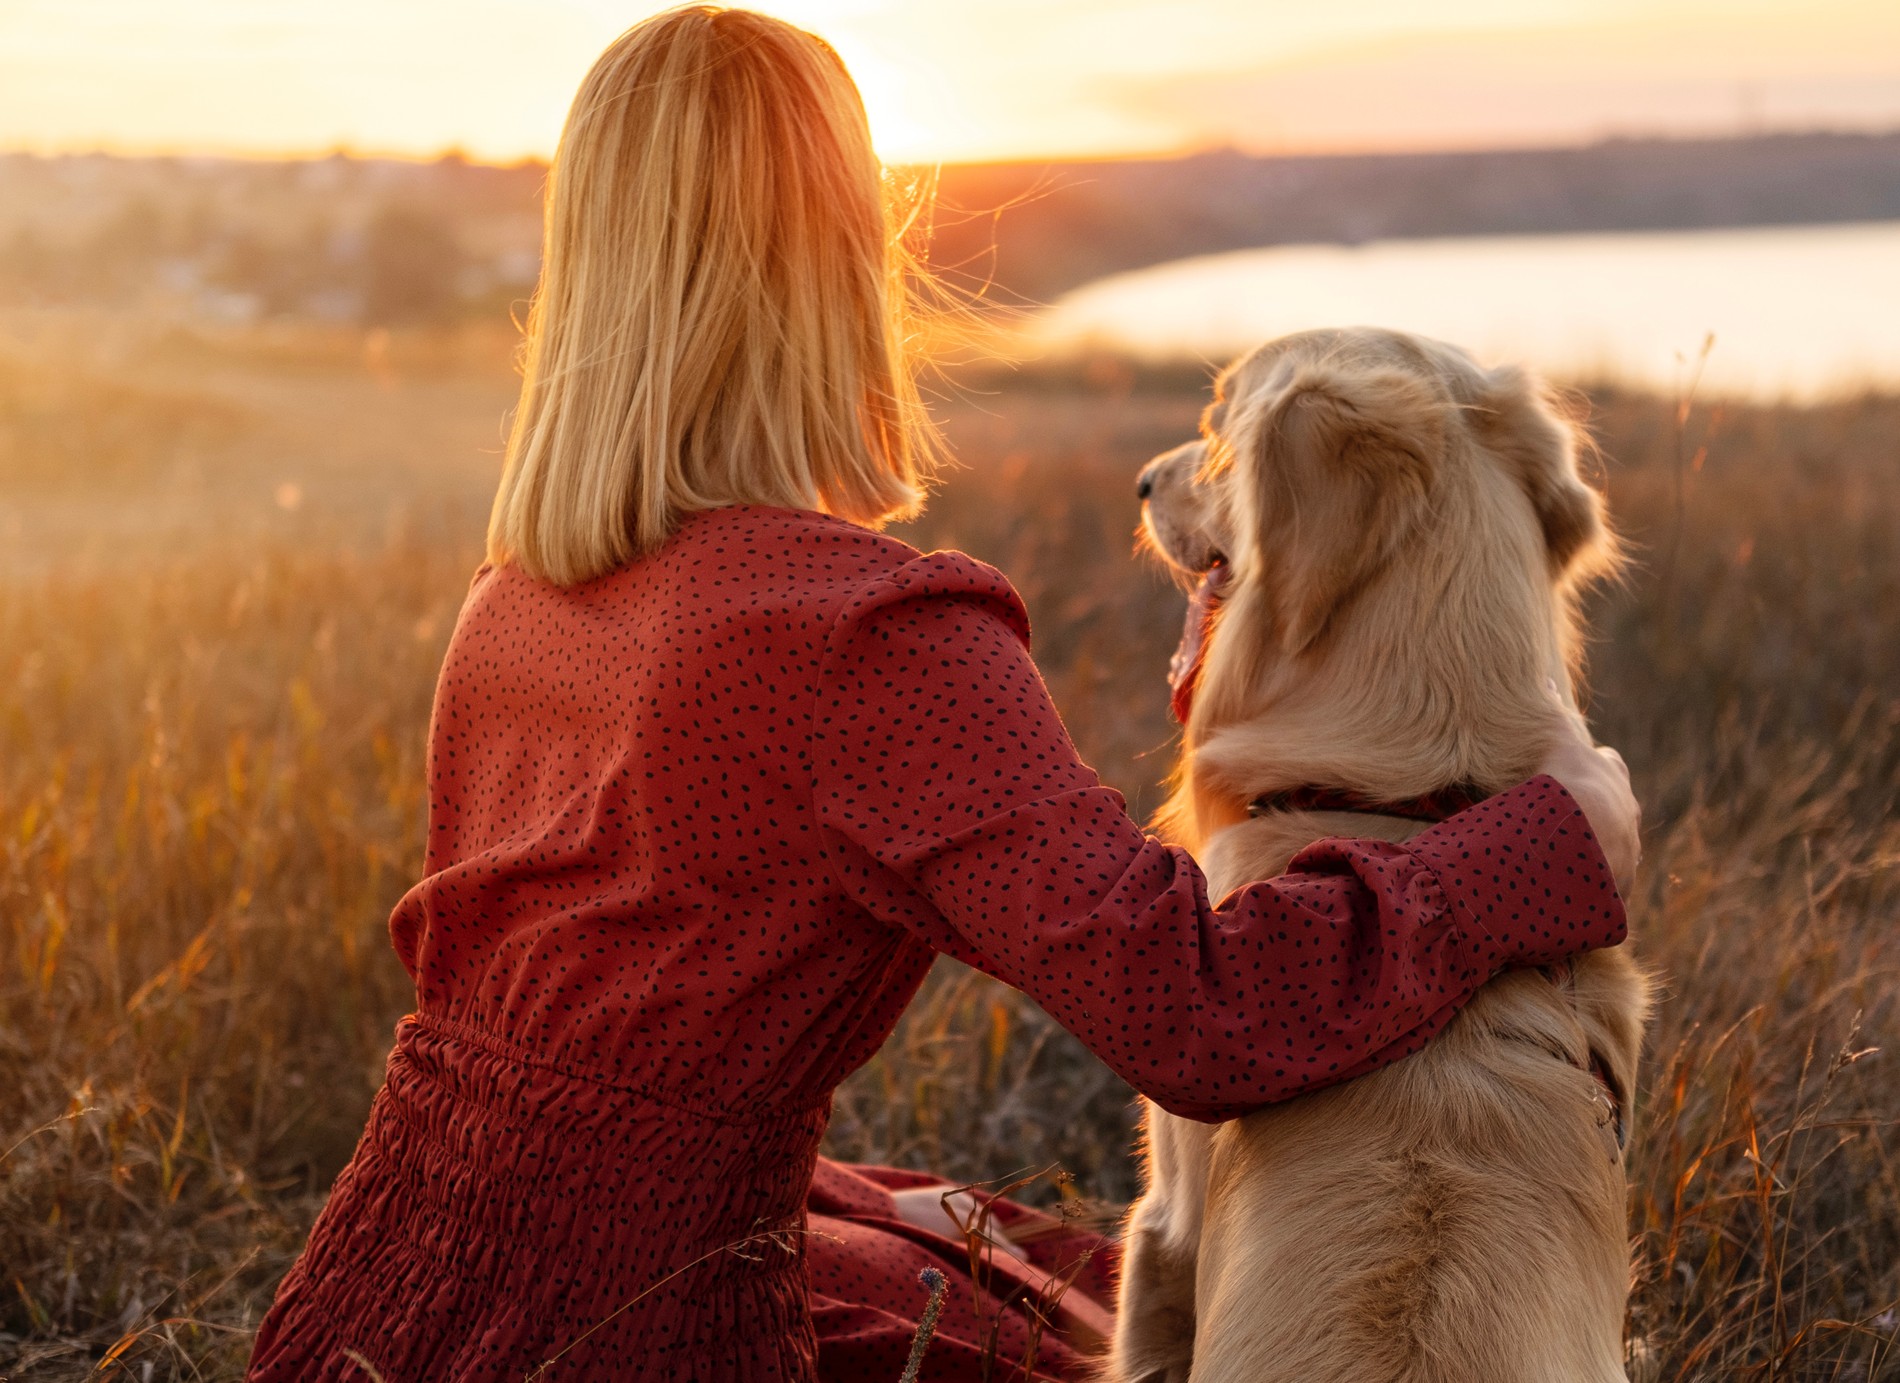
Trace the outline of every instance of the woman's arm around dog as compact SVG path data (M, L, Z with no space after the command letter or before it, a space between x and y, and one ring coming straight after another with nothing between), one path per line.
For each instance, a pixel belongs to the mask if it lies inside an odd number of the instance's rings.
M1122 799L1079 760L1029 655L1022 603L999 573L958 554L930 554L873 581L844 610L830 634L816 709L812 765L819 817L840 878L869 912L1027 993L1135 1087L1173 1113L1219 1120L1372 1070L1415 1051L1503 967L1547 964L1623 940L1626 924L1609 865L1580 803L1548 776L1492 799L1404 844L1333 839L1306 850L1280 878L1247 886L1216 905L1189 854L1148 837L1128 816ZM1616 810L1604 770L1583 777L1600 813Z

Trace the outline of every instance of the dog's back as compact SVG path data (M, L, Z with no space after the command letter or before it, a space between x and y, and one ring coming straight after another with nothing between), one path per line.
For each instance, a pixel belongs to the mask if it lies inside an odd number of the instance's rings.
M1487 987L1428 1048L1392 1068L1222 1127L1212 1140L1197 1272L1195 1379L1325 1383L1606 1383L1624 1378L1618 1349L1629 1270L1624 1242L1624 1183L1615 1135L1590 1072L1558 1051L1586 1041L1546 978L1518 973ZM1631 974L1591 976L1590 983L1626 983ZM1603 967L1631 971L1626 959L1606 959Z

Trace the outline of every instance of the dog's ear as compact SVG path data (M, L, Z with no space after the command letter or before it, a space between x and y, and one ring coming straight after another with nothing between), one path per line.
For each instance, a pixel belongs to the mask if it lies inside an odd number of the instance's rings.
M1481 441L1512 469L1528 494L1543 531L1552 575L1557 578L1580 577L1611 571L1619 564L1618 549L1599 494L1582 480L1578 467L1581 428L1560 414L1544 388L1526 372L1512 365L1487 372L1484 394L1470 416Z
M1296 655L1317 641L1338 608L1380 570L1427 512L1438 459L1445 443L1445 404L1423 381L1400 371L1321 364L1299 368L1285 388L1267 398L1238 445L1234 459L1251 502L1240 505L1253 559L1261 564L1265 591L1283 650Z

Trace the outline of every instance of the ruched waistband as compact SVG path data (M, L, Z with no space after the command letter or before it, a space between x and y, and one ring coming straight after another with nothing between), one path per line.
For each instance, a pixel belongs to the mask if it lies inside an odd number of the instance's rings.
M401 1124L402 1137L379 1139L387 1153L423 1176L420 1188L439 1213L484 1232L558 1241L613 1225L673 1260L798 1226L826 1120L826 1108L740 1119L697 1114L658 1096L556 1072L491 1041L464 1035L450 1025L424 1017L403 1022L371 1123ZM726 1266L746 1275L735 1255Z
M672 1377L667 1359L706 1359L705 1341L717 1339L733 1379L804 1379L812 1350L804 1282L804 1206L826 1117L823 1107L757 1118L724 1118L693 1113L654 1095L554 1071L492 1039L423 1017L404 1021L363 1138L279 1303L286 1328L320 1329L371 1360L388 1379L501 1377L489 1370L562 1354L563 1368L547 1377L598 1377L599 1360L613 1359L615 1377Z

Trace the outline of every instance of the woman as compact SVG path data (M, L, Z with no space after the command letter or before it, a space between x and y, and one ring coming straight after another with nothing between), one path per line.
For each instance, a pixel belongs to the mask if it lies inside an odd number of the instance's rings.
M361 1143L258 1336L252 1378L897 1380L923 1299L917 1269L932 1263L954 1278L923 1377L981 1378L985 1349L1068 1376L1106 1320L1080 1278L1040 1339L1022 1300L1050 1283L1010 1257L973 1279L961 1246L923 1227L937 1193L892 1194L926 1179L817 1161L833 1087L876 1051L940 951L1026 991L1136 1087L1176 1113L1218 1119L1370 1069L1415 1049L1499 967L1550 963L1624 935L1612 873L1579 810L1632 868L1635 812L1619 764L1574 741L1543 776L1401 846L1340 840L1315 846L1287 874L1213 905L1189 857L1147 838L1076 755L1029 657L1022 604L1000 574L954 552L922 556L873 530L917 504L932 445L906 360L900 264L860 99L833 52L813 36L747 12L689 8L650 19L613 44L583 83L550 176L544 274L485 567L476 575L442 671L431 732L426 876L395 909L392 938L419 989ZM1473 861L1507 842L1523 867L1502 883ZM1556 906L1541 883L1561 871L1572 880Z

